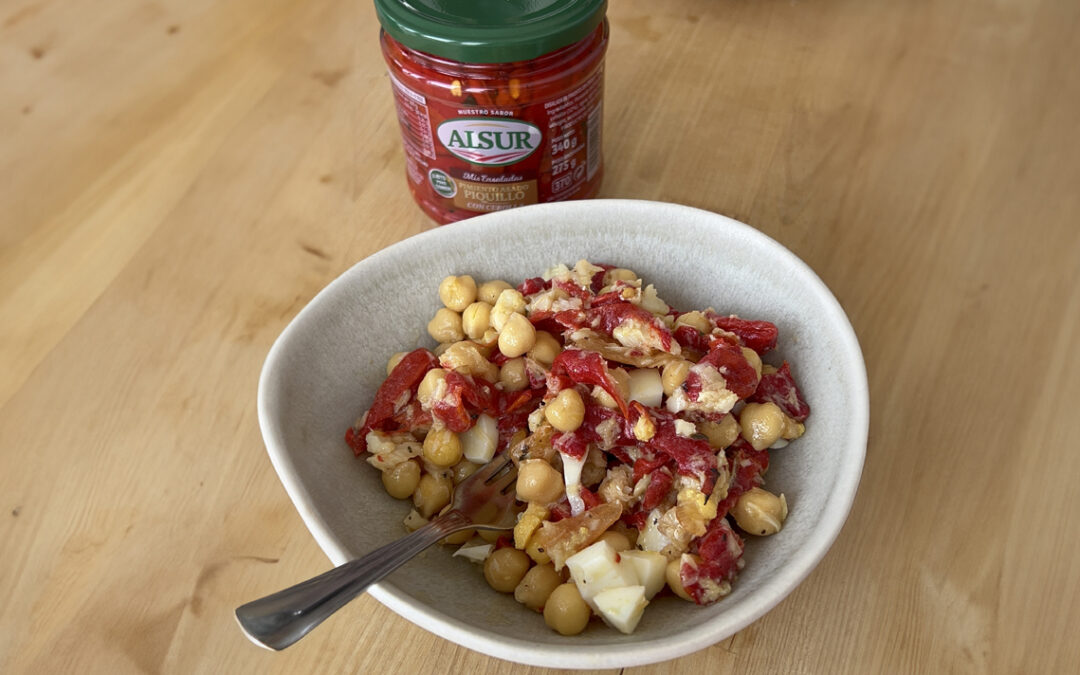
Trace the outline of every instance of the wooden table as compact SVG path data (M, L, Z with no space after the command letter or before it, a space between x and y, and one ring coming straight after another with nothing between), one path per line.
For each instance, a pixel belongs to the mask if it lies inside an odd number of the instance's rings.
M353 262L433 225L412 203L371 3L355 0L228 0L63 2L2 0L0 7L0 659L0 672L506 672L512 667L430 635L365 596L285 654L272 654L249 645L230 616L235 605L323 570L328 562L304 528L267 460L256 424L255 388L261 362L276 335L314 294ZM823 563L787 600L748 629L695 655L627 673L1065 672L1080 663L1080 356L1080 79L1076 67L1080 5L1073 0L1014 2L743 2L618 0L610 6L604 196L680 201L744 220L784 243L816 269L847 309L865 351L872 393L872 427L862 486L845 529Z

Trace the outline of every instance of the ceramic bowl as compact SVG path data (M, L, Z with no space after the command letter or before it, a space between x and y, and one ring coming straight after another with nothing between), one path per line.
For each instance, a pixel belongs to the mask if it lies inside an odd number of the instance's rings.
M804 438L773 454L766 487L786 495L791 511L782 532L769 538L746 538L745 566L728 597L709 607L698 607L673 597L656 597L633 635L624 635L595 620L583 634L564 638L546 627L542 617L488 587L479 568L441 547L432 548L368 591L395 612L431 632L479 652L520 663L561 668L617 668L667 660L702 649L739 631L776 605L812 571L838 535L854 499L865 454L868 425L868 390L864 363L855 334L841 306L813 271L783 246L755 229L717 214L674 204L625 200L597 200L533 206L490 214L413 236L362 260L325 288L292 321L270 350L259 382L258 409L261 429L273 466L313 536L335 566L404 535L402 521L411 505L387 496L375 470L352 453L342 439L347 428L371 402L391 353L433 344L424 328L438 306L438 281L450 274L470 274L478 280L503 279L515 284L560 262L571 265L580 258L627 267L656 286L662 298L681 310L711 306L722 312L774 321L781 332L776 354L788 360L812 411Z

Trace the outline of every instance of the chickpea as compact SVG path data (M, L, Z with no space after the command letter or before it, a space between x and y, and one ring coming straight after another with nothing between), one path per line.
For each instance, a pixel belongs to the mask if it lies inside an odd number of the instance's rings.
M531 609L539 611L543 608L553 590L562 584L562 578L555 570L551 563L532 567L525 575L514 591L514 599Z
M416 491L413 495L413 501L414 505L422 517L428 518L437 513L450 502L452 493L452 481L448 478L437 476L430 474L424 474L420 479Z
M617 552L627 551L631 548L631 544L627 536L620 532L609 529L602 534L598 541L605 541Z
M669 561L665 569L665 577L669 588L679 597L693 603L693 599L686 590L681 579L680 571L681 571L682 562L681 557Z
M765 536L774 534L781 529L788 513L785 495L777 496L766 490L755 487L740 496L731 512L740 528L750 534Z
M425 438L423 445L423 455L427 460L440 467L449 467L455 465L462 459L463 449L459 436L454 432L441 427L431 429Z
M677 328L684 325L689 326L701 333L710 333L713 327L708 318L701 311L692 311L681 315L675 319L675 327Z
M513 593L531 566L531 559L523 552L511 547L505 547L494 551L484 562L484 576L490 586L500 593Z
M464 275L462 276L448 276L441 281L438 292L440 299L447 308L457 312L462 312L477 299L477 286L472 276Z
M408 352L401 351L403 352L397 352L391 356L388 361L386 370L388 376L393 370L407 354Z
M561 474L545 461L541 459L529 459L520 463L517 476L516 491L519 500L527 502L536 502L542 504L548 504L560 500L564 489L564 482Z
M617 368L608 371L609 377L613 384L616 391L620 396L624 402L629 400L629 374L623 368ZM596 385L592 392L592 396L601 406L613 409L617 408L618 405L614 398L603 389Z
M801 437L805 432L805 426L802 422L797 422L792 418L785 415L785 424L781 438L788 440L793 440Z
M432 338L441 343L451 343L459 341L464 338L461 315L449 308L440 308L427 325L427 331Z
M637 542L639 535L639 531L634 527L627 526L620 522L616 522L609 531L614 531L619 533L626 537L631 549L636 548Z
M459 484L474 473L480 468L480 465L464 459L453 467L453 481L455 485Z
M502 331L510 316L516 313L522 314L525 312L526 302L523 295L515 289L510 288L502 291L493 306L490 315L490 321L491 327L498 331Z
M562 350L562 346L557 338L547 331L536 331L534 346L527 353L529 357L546 366L550 367L555 359Z
M498 530L493 530L477 529L477 535L487 543L495 544L499 538L506 535L506 532Z
M585 409L583 400L576 389L570 388L563 390L544 407L544 417L557 430L570 433L580 427L584 420Z
M492 280L484 283L479 286L477 293L477 297L479 301L494 305L502 291L513 288L509 283L501 280Z
M758 382L761 378L763 365L760 356L753 350L746 347L742 347L741 350L746 359L754 369L756 373Z
M608 270L604 278L605 285L610 285L620 281L632 282L638 279L637 275L631 270L624 268L613 268L615 269Z
M687 379L690 369L694 364L688 360L681 359L666 363L663 367L661 373L661 382L664 394L670 397Z
M743 409L740 416L740 423L742 435L756 450L763 450L777 441L781 436L785 427L785 416L778 406L770 402L764 403L749 403Z
M505 362L501 368L499 374L499 380L503 385L503 390L513 392L523 390L529 385L529 379L526 370L524 358L514 358Z
M446 369L438 368L434 368L426 372L418 386L417 397L422 405L428 405L432 398L445 381L447 373Z
M471 304L463 311L462 318L462 325L465 335L471 339L476 340L481 340L486 332L490 327L490 315L492 307L489 303L477 301Z
M530 558L537 564L546 564L551 562L550 556L542 546L537 542L537 538L534 534L529 540L526 545L525 551ZM567 569L564 566L564 571Z
M512 358L521 356L530 350L536 343L536 331L532 324L523 314L512 313L499 333L498 342L499 349L506 356Z
M420 467L418 463L411 460L407 460L386 471L382 472L381 478L385 489L391 496L397 499L406 499L414 493L420 480Z
M704 421L697 423L698 431L705 436L711 448L718 450L729 446L739 437L740 431L739 424L733 415L727 413L720 422Z
M543 613L546 624L552 629L565 636L575 635L581 633L587 625L591 616L591 612L574 583L565 583L558 586L552 591L545 604Z

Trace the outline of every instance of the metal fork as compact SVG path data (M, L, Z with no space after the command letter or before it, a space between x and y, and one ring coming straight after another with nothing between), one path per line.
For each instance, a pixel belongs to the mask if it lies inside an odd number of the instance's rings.
M325 573L273 594L237 607L235 614L242 630L255 644L275 650L282 650L297 641L371 585L377 582L421 552L448 535L470 528L496 530L513 528L515 522L514 503L515 499L514 486L517 470L508 453L503 453L457 486L451 509L412 533L355 560L347 562Z

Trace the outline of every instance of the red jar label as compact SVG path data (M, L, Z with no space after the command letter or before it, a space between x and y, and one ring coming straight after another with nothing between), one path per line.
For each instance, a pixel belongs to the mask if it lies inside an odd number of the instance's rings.
M406 158L410 186L421 205L448 220L535 203L587 197L598 187L601 166L602 100L603 70L602 62L574 88L554 98L507 106L465 105L433 98L411 89L391 75Z

